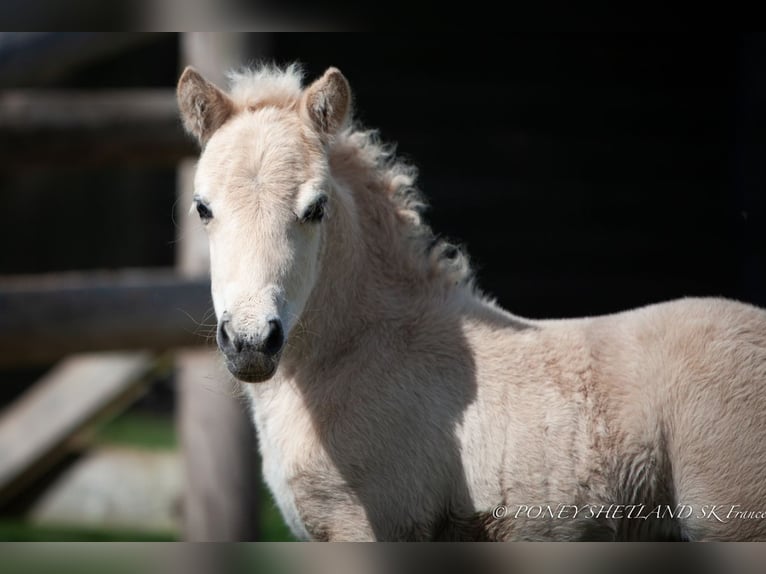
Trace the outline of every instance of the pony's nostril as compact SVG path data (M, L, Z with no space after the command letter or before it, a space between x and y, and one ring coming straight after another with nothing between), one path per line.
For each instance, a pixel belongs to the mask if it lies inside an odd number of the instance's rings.
M231 326L229 320L224 320L219 322L217 335L219 347L225 352L235 352L239 353L242 349L242 341L231 330Z
M243 340L235 335L230 337L231 340L235 351L238 353L242 351L243 345Z
M264 339L262 347L262 352L269 355L273 355L281 350L284 340L284 336L281 321L275 319L269 320L269 330L266 338Z

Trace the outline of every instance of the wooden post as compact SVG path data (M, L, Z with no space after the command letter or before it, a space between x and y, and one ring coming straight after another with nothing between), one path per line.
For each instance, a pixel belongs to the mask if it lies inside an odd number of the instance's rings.
M258 464L254 427L247 413L245 401L214 349L204 351L190 350L179 352L177 360L177 387L179 399L179 428L184 459L186 486L183 509L183 532L186 541L244 541L258 539L258 498L260 475ZM236 34L204 33L183 33L181 37L181 66L192 64L205 76L222 87L226 86L224 72L243 63L242 38ZM189 277L207 276L209 266L207 241L202 226L188 214L192 196L194 164L188 160L179 166L179 205L177 219L179 223L178 262L179 271Z

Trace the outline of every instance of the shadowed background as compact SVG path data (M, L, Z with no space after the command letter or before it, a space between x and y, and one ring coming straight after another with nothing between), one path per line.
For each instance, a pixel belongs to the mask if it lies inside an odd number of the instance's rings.
M302 61L310 79L335 64L347 75L355 94L357 116L365 125L379 129L384 140L398 143L399 153L420 168L420 185L432 207L427 216L435 230L463 243L474 261L481 286L514 312L539 317L602 313L685 295L722 295L764 304L764 180L764 117L766 40L759 36L694 37L592 34L486 38L468 48L443 38L428 43L368 35L266 34L255 38L250 60ZM1 171L5 216L0 238L7 247L0 259L4 273L173 264L174 169L159 165L140 169L108 160L109 135L105 137L90 153L108 157L86 172L76 169L79 159L67 157L54 167ZM172 34L148 34L126 39L117 53L81 63L45 81L20 77L9 87L38 86L72 88L174 87L179 72L178 39ZM7 137L3 144L4 167L24 152Z

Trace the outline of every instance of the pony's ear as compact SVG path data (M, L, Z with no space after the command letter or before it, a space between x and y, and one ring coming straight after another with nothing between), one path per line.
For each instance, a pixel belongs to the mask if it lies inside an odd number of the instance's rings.
M323 76L310 85L304 92L302 102L302 111L317 131L321 134L326 136L336 134L347 120L351 105L351 91L347 80L337 68L331 67L326 70Z
M179 108L185 129L191 134L195 136L203 147L210 137L234 112L234 104L226 94L213 84L204 79L194 68L188 65L180 77L177 87L177 96Z

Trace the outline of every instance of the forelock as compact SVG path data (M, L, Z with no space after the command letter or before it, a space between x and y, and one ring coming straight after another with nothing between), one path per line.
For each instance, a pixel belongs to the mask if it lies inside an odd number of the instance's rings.
M282 68L272 64L262 65L255 68L247 68L231 72L227 74L230 84L230 96L238 109L254 109L267 105L284 108L294 107L300 100L302 89L303 72L299 64L294 63Z

